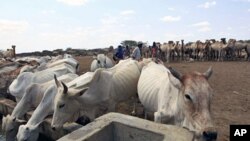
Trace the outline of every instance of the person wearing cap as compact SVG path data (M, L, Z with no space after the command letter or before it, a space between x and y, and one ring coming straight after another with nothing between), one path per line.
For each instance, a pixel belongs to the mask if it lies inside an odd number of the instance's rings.
M133 50L132 55L131 57L135 60L139 61L140 59L141 61L141 52L142 46L143 44L139 42L137 47Z

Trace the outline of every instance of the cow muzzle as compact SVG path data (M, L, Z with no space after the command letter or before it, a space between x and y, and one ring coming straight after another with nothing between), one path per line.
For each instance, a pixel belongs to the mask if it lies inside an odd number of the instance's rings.
M217 131L213 128L208 128L204 129L204 130L202 134L204 140L207 141L215 141L217 138Z

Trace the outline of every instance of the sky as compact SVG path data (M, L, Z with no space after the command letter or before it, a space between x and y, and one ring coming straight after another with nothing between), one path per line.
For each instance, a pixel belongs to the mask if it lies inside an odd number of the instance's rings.
M250 39L250 0L158 0L0 0L0 50L5 50L15 44L17 53L36 51L72 48L83 49L104 48L112 45L116 47L124 40L133 40L146 42L151 45L154 40L162 43L171 40L175 41L183 39L185 42L209 39L214 39L218 40L223 37L230 38L234 38L238 40L243 40Z

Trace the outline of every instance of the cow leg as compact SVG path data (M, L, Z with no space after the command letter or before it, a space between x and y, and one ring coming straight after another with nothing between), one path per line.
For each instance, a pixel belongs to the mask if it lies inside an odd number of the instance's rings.
M154 121L158 123L162 123L173 124L174 122L173 115L172 117L170 113L167 113L163 111L158 111L160 112L155 112L154 115Z
M133 107L133 111L131 113L132 116L136 116L136 102L134 100Z
M137 110L136 112L137 103L139 102L138 93L137 95L132 97L133 105L133 111L131 113L132 116L136 116L137 114Z
M155 112L154 115L154 122L161 123L162 121L162 112Z
M116 112L117 111L116 106L116 102L115 102L111 100L109 102L108 108L108 112Z
M144 107L143 109L144 115L144 119L147 119L148 118L147 115L148 114L146 110L145 109Z

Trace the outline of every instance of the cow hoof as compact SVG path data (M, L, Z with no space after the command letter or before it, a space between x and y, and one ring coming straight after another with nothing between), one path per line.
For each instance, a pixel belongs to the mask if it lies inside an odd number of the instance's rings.
M132 111L131 114L132 116L136 116L136 112L134 111Z

